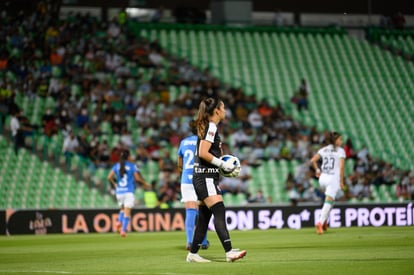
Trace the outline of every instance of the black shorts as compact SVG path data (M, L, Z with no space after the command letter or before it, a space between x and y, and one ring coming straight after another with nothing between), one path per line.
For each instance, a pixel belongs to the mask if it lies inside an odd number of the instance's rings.
M219 175L213 174L208 174L198 175L194 174L193 179L193 183L198 199L203 201L204 200L208 197L214 195L220 195L222 194L219 186Z

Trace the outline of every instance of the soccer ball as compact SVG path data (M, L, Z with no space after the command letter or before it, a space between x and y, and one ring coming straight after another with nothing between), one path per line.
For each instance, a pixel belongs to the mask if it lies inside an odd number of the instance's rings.
M235 167L232 171L228 172L224 171L222 168L219 168L219 171L222 176L227 177L237 177L239 174L241 170L241 166L240 161L236 156L230 155L224 155L220 157L220 159L226 162L230 161L231 162L235 165Z

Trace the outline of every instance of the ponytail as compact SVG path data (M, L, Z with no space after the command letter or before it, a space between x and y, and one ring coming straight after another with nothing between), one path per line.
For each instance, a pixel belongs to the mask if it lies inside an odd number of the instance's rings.
M129 157L129 151L127 150L125 150L121 152L120 161L120 173L121 179L125 173L125 163L126 161Z
M189 127L191 130L192 134L197 135L197 127L196 122L195 120L191 120L189 123Z
M205 132L205 130L208 125L210 116L214 115L214 110L220 106L221 102L218 98L214 98L210 97L210 98L203 99L200 103L198 111L197 117L194 121L190 122L190 126L196 128L197 130L197 134L200 139L202 139Z

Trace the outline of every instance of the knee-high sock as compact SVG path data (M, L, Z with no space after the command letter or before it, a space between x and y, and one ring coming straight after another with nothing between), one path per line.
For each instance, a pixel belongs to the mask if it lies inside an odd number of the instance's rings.
M196 218L198 213L197 209L192 208L188 208L187 210L186 208L185 226L187 241L187 243L192 243L193 239L193 236L196 222Z
M213 213L214 217L214 223L216 232L220 240L225 251L226 252L230 251L232 248L230 237L228 232L227 227L225 216L225 207L223 203L224 202L219 202L217 203L211 207L211 212Z
M127 232L128 227L130 219L130 217L124 216L122 224L122 231Z
M119 213L118 218L118 222L122 224L124 216L124 213L122 209Z
M328 219L330 211L331 210L333 205L333 201L326 201L326 199L322 208L321 214L319 222L322 224Z
M205 238L208 227L208 226L212 213L208 207L204 205L203 205L199 207L199 213L197 223L195 230L191 248L190 252L193 253L197 253L199 249L204 238Z

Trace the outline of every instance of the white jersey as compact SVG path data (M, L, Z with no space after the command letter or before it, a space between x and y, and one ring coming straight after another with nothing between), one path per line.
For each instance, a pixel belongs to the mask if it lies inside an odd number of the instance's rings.
M333 145L327 145L319 150L318 153L320 155L322 162L321 169L321 173L323 174L327 174L339 178L340 174L340 160L341 158L345 159L346 157L345 152L343 148L339 147L334 148Z
M320 149L318 152L322 160L321 171L321 175L319 178L319 183L321 188L325 191L325 195L332 197L330 198L335 198L340 190L340 160L341 158L345 159L345 152L343 148L339 147L334 148L333 145L329 145Z

